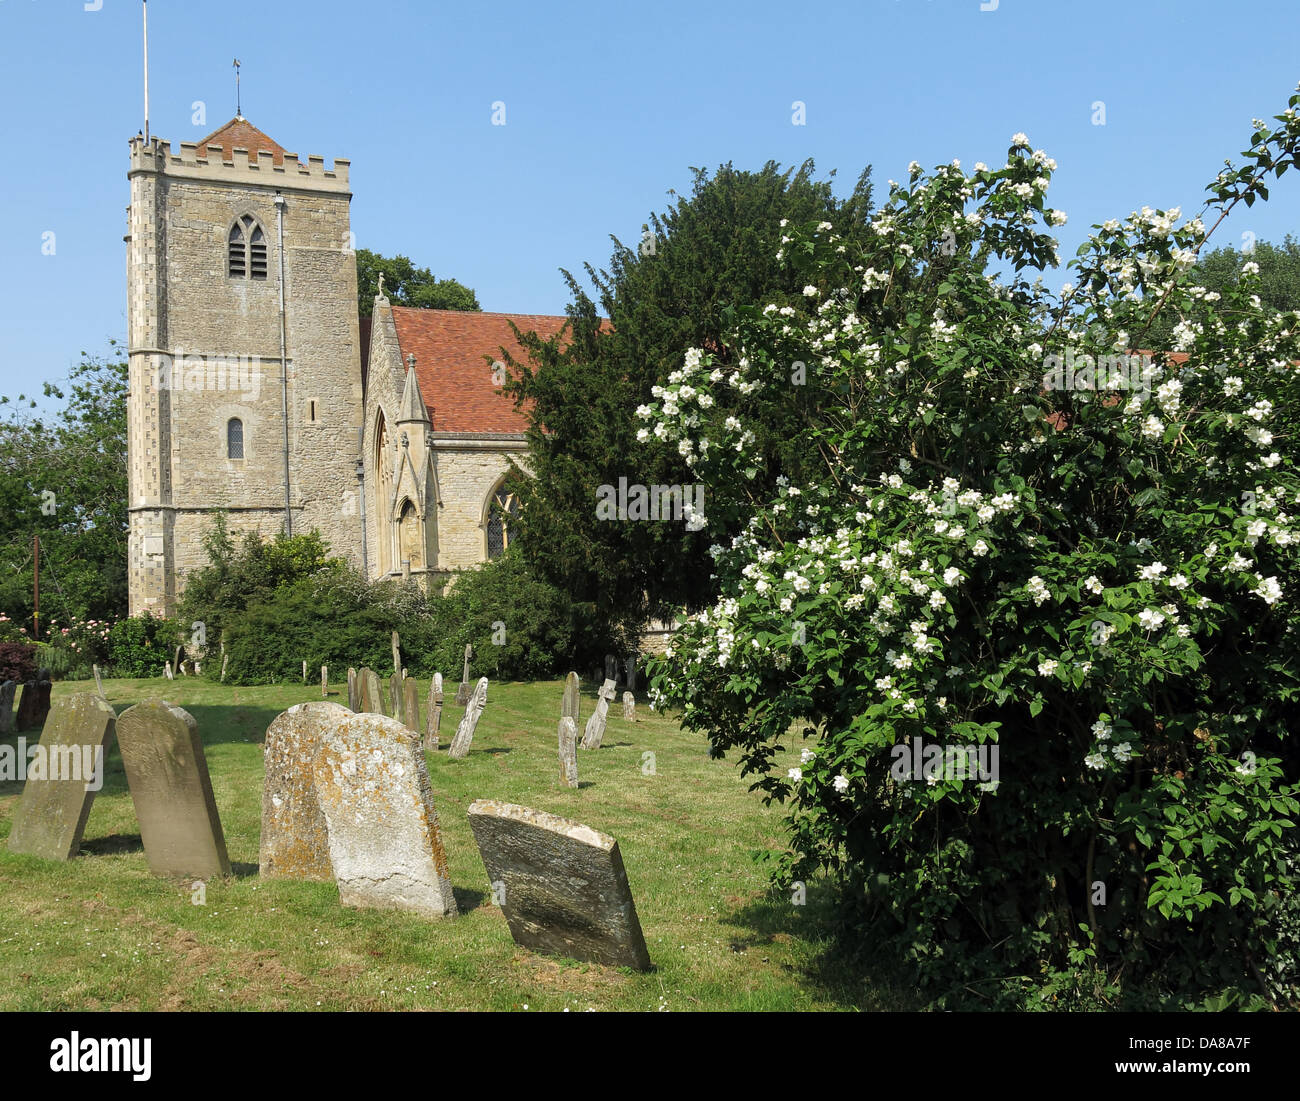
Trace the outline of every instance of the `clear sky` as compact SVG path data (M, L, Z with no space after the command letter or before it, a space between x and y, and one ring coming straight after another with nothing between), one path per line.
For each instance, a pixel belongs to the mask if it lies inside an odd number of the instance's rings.
M689 166L797 164L810 156L843 194L869 162L883 198L886 178L905 178L907 162L1002 162L1011 134L1021 130L1060 162L1049 198L1071 218L1059 235L1068 259L1092 223L1147 205L1199 211L1207 182L1248 140L1250 119L1279 113L1300 77L1300 2L1292 0L983 0L904 0L577 2L357 0L150 0L151 133L174 142L195 141L235 115L233 58L243 62L243 115L291 151L352 160L352 222L359 246L410 258L474 288L485 310L560 314L569 298L558 269L605 264L612 233L633 244L649 211L664 209L670 188L689 189ZM40 380L62 378L81 352L104 352L110 337L124 338L127 139L142 127L141 0L0 0L0 78L3 82L0 265L0 394L38 390ZM1214 240L1237 245L1245 231L1269 241L1300 230L1300 171L1282 178L1269 203L1235 215ZM505 102L506 125L492 125L493 102ZM794 101L806 104L806 125L792 124ZM1096 101L1105 104L1105 125L1094 125Z

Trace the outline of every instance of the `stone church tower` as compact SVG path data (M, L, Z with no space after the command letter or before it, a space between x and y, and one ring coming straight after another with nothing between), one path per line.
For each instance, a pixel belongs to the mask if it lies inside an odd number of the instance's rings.
M320 530L334 553L362 566L358 468L363 401L355 255L350 226L349 161L336 159L331 170L318 155L303 162L239 116L199 143L182 143L176 155L166 141L130 141L130 197L127 242L129 393L128 405L129 581L130 613L171 614L188 571L207 564L202 540L216 511L225 511L232 533Z

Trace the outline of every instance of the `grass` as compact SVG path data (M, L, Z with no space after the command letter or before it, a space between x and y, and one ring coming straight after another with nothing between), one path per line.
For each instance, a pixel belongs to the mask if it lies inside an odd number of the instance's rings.
M137 1010L773 1010L914 1009L910 994L839 967L827 929L829 890L810 883L805 907L771 895L753 851L781 845L780 807L764 807L732 762L708 759L705 742L640 704L631 724L614 704L601 750L579 752L580 790L560 786L556 742L562 682L494 683L469 756L459 762L429 753L430 777L461 917L437 922L394 911L344 909L334 885L262 880L257 874L264 731L277 714L297 702L321 697L319 686L234 687L187 678L106 681L106 695L118 713L140 700L160 696L189 710L199 723L234 875L207 883L199 900L191 882L152 876L147 869L131 800L115 746L76 859L65 864L11 854L6 843L22 784L0 782L0 1003L0 1010L132 1009ZM492 897L465 812L476 797L516 802L575 819L617 838L655 970L644 974L533 954L516 946ZM443 714L442 745L448 745L461 711L450 702ZM93 682L63 682L54 694L93 690ZM595 705L588 691L579 728ZM345 688L331 686L331 698L345 702Z

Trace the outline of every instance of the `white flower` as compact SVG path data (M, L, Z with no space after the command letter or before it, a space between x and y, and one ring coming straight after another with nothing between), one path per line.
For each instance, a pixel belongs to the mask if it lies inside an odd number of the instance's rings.
M1011 137L1011 145L1014 147L1029 147L1030 143L1027 135L1022 132L1018 132Z
M1038 675L1047 677L1054 676L1059 665L1058 661L1054 659L1050 659L1044 662L1040 662L1037 669Z
M1155 580L1168 569L1160 561L1156 561L1144 567L1140 571L1140 576L1142 580Z
M1116 745L1113 750L1113 754L1117 761L1125 762L1129 760L1132 755L1130 742L1121 742Z
M988 553L989 548L983 539L978 539L972 547L972 552L976 557L981 557Z
M1086 766L1092 769L1098 770L1104 767L1104 756L1100 753L1094 753L1084 757L1084 762Z
M1170 578L1168 584L1175 589L1180 590L1187 588L1190 582L1188 578L1183 574L1179 573Z
M804 296L810 297L814 297L819 293L816 287L812 285L806 285L803 289Z
M801 751L801 764L806 765L812 763L816 755L814 751L804 747Z
M833 778L832 785L835 790L840 793L844 793L849 788L849 780L841 774Z
M1165 622L1165 616L1153 609L1146 609L1138 615L1138 620L1143 628L1149 631L1157 629Z
M1095 575L1088 577L1084 584L1086 589L1095 594L1099 595L1104 592L1105 587Z
M1044 581L1036 575L1031 578L1027 584L1027 592L1034 601L1036 605L1040 606L1046 601L1051 599L1051 594Z
M800 782L802 778L802 771L798 768L792 768L788 770L787 775L790 780L796 782Z
M1099 719L1092 725L1091 730L1095 737L1103 741L1109 739L1113 730L1112 726L1103 720Z
M1282 590L1276 577L1271 577L1260 580L1260 587L1253 592L1270 605L1275 603L1282 597Z

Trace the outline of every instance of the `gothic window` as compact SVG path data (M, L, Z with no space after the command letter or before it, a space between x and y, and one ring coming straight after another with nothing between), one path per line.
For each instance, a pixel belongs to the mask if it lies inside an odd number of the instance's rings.
M416 570L423 568L423 558L421 542L420 522L414 505L408 500L401 509L398 522L400 559L410 564L411 569Z
M228 236L228 275L233 278L250 278L263 280L267 278L267 244L263 230L251 215L245 215L236 221Z
M510 544L512 521L518 516L519 506L517 495L499 487L494 494L490 505L487 526L487 552L489 560L498 558Z
M231 418L227 424L227 459L244 459L244 443L243 422L238 418Z

